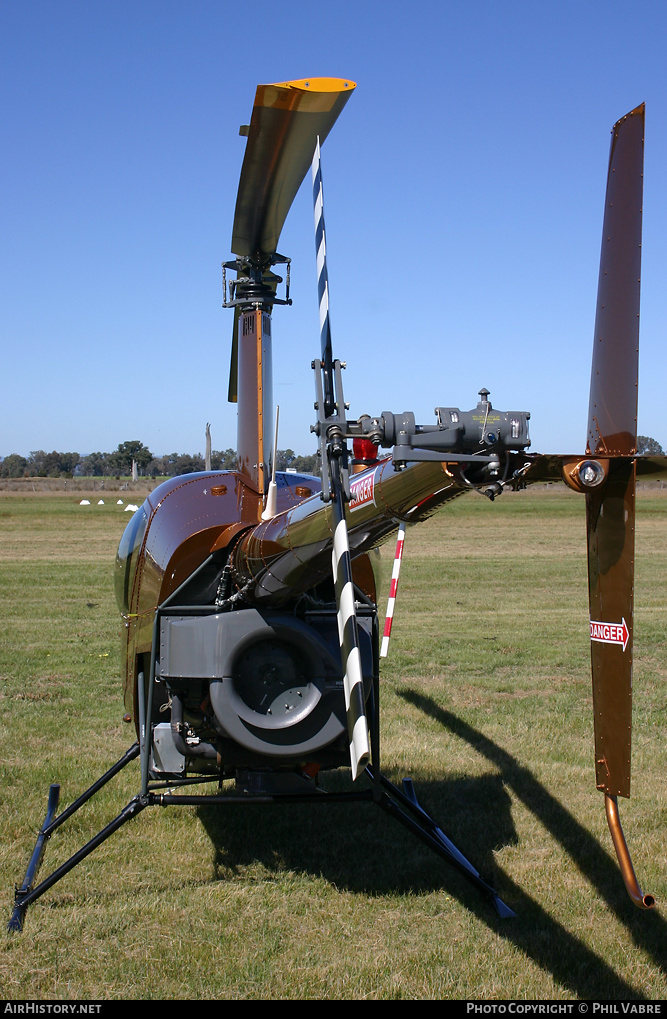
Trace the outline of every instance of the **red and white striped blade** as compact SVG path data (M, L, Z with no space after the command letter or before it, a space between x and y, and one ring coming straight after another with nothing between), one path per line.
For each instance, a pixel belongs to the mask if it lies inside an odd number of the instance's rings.
M393 622L398 586L399 577L403 554L405 531L405 524L401 523L399 527L390 587L390 591L387 608L383 636L381 644L380 657L387 657L389 643Z

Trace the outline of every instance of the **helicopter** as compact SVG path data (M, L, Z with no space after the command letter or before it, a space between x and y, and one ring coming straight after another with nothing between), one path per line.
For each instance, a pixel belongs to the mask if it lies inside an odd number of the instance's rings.
M334 356L330 320L321 159L321 147L355 90L355 82L334 78L312 78L257 86L250 122L239 130L247 139L236 202L231 247L234 258L223 263L223 306L234 311L228 397L238 408L236 469L183 475L158 485L133 515L120 541L115 565L115 591L121 619L122 679L126 719L134 725L136 739L117 763L58 815L59 785L50 786L46 815L22 884L17 890L9 930L21 931L27 908L146 806L266 803L366 801L380 807L480 890L503 919L516 914L420 804L410 778L399 787L387 780L380 767L380 636L378 547L471 490L492 499L539 482L562 482L585 498L596 777L625 887L636 907L649 910L656 900L639 886L620 822L617 798L630 796L635 489L637 477L665 474L667 457L637 454L637 400L644 112L641 104L613 125L608 174L585 452L573 456L530 453L529 411L497 411L484 387L474 409L436 406L434 423L418 425L412 412L385 412L348 419L343 386L344 363ZM278 253L282 225L310 168L312 184L321 347L313 369L319 472L311 476L276 470L278 416L272 392L272 314L275 307L290 304L290 259ZM40 883L35 883L48 838L119 771L139 759L140 789L115 819ZM350 769L350 788L331 792L319 785L323 772Z

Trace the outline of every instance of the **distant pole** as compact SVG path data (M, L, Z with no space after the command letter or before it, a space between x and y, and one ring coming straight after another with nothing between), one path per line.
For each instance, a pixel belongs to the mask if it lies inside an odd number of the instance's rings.
M137 464L135 459L133 459L132 462L132 478L133 482L138 480L138 475Z
M210 472L211 468L211 440L210 425L211 424L207 423L206 428L206 441L205 464L205 470Z

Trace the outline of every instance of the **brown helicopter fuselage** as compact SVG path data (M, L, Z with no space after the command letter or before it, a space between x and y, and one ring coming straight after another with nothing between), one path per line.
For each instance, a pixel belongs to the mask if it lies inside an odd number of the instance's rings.
M243 592L243 602L260 606L281 606L291 602L330 577L332 540L331 507L320 500L320 479L287 473L279 475L277 514L268 520L260 520L263 498L246 475L234 471L191 474L171 479L158 486L147 498L127 528L116 563L116 594L121 612L122 680L127 714L136 720L136 687L143 656L152 653L156 609L214 553L220 553L220 572L228 560L235 590ZM355 583L374 604L378 597L377 565L373 552L397 528L400 520L415 522L426 518L436 507L466 491L441 462L418 463L399 470L387 456L352 477L352 500L347 511Z

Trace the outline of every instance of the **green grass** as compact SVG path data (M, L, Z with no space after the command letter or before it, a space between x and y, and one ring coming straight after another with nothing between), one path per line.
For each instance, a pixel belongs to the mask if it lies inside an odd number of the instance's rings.
M659 900L654 912L640 912L628 901L613 853L601 796L594 788L583 502L573 494L551 486L489 502L474 495L457 501L420 528L408 530L389 657L382 664L382 766L395 782L410 774L424 804L519 916L503 922L470 885L374 806L258 807L219 813L210 808L148 808L28 909L22 935L1 934L0 997L11 999L192 999L583 998L666 999L667 684L667 494L646 488L638 496L633 797L619 807L641 886ZM116 505L79 507L78 496L0 494L0 906L7 921L45 811L48 785L59 781L63 807L120 757L134 737L122 718L112 566L117 542L129 517ZM40 875L45 876L111 819L139 789L138 767L131 765L50 839ZM391 571L393 545L382 551L386 581Z

